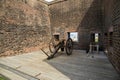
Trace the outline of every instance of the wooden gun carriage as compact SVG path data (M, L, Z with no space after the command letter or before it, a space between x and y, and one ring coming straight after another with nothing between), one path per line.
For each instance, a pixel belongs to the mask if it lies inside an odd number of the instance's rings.
M49 43L49 49L51 53L49 56L45 51L41 49L48 57L47 59L50 59L54 58L54 57L58 52L60 48L62 52L63 51L65 50L67 55L71 55L73 50L73 43L72 39L68 36L68 37L67 41L66 39L61 39L60 41L59 36L59 34L56 34L52 35L52 38ZM69 33L68 34L69 36Z

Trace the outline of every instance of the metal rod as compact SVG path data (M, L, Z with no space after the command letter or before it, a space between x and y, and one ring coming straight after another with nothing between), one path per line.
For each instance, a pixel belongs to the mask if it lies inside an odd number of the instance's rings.
M44 53L45 53L45 56L46 54L49 58L49 55L42 49L40 50Z

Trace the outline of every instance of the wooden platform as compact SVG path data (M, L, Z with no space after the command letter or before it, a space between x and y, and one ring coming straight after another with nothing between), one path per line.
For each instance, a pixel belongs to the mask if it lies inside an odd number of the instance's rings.
M14 56L10 57L0 58L0 74L2 74L7 77L11 79L12 80L40 80L38 79L43 80L120 80L120 77L115 70L108 60L106 56L101 52L98 54L95 53L94 56L94 58L92 58L92 55L86 56L88 55L84 52L86 51L76 50L75 50L71 56L67 56L66 54L62 53L58 55L53 59L48 61L49 60L46 60L47 57L40 51L30 53L21 55Z

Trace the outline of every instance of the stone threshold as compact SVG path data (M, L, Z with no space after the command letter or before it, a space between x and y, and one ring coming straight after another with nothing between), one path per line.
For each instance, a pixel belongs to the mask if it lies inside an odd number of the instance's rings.
M41 80L37 78L36 78L33 76L32 76L20 71L8 66L0 63L0 67L4 69L14 73L26 79L31 80Z

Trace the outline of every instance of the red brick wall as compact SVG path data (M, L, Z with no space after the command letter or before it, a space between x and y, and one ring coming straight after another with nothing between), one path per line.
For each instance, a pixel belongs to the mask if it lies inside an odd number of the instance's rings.
M0 0L0 55L10 55L15 54L28 52L36 50L40 50L41 47L47 43L50 37L49 32L50 34L50 28L49 30L50 22L48 10L48 6L45 4L38 2L40 1L34 0Z
M120 0L106 0L104 1L105 13L105 27L104 31L108 34L107 36L107 40L109 40L105 43L107 44L106 47L108 51L108 52L107 54L109 59L112 63L118 72L120 72L120 16L119 18L120 14L119 15L120 11L120 7L119 3L120 5ZM112 36L113 45L111 46L110 40ZM113 32L113 35L111 36L110 37L110 32Z
M95 33L96 32L101 33L102 31L103 26L102 21L103 19L101 3L102 3L102 0L69 0L59 3L51 5L50 6L50 14L52 31L54 32L58 32L62 34L61 35L66 37L65 33L73 31L78 31L79 35L79 42L77 47L80 49L86 49L90 43L90 37L91 33ZM102 40L101 42L100 40L100 46L101 44ZM102 37L102 34L101 35Z
M119 15L120 11L120 7L119 3L120 5L120 0L114 0L113 11L113 22L112 20L113 24L113 51L114 49L113 54L115 55L111 56L114 58L112 60L115 67L119 72L120 74L120 16L119 18L120 14Z

